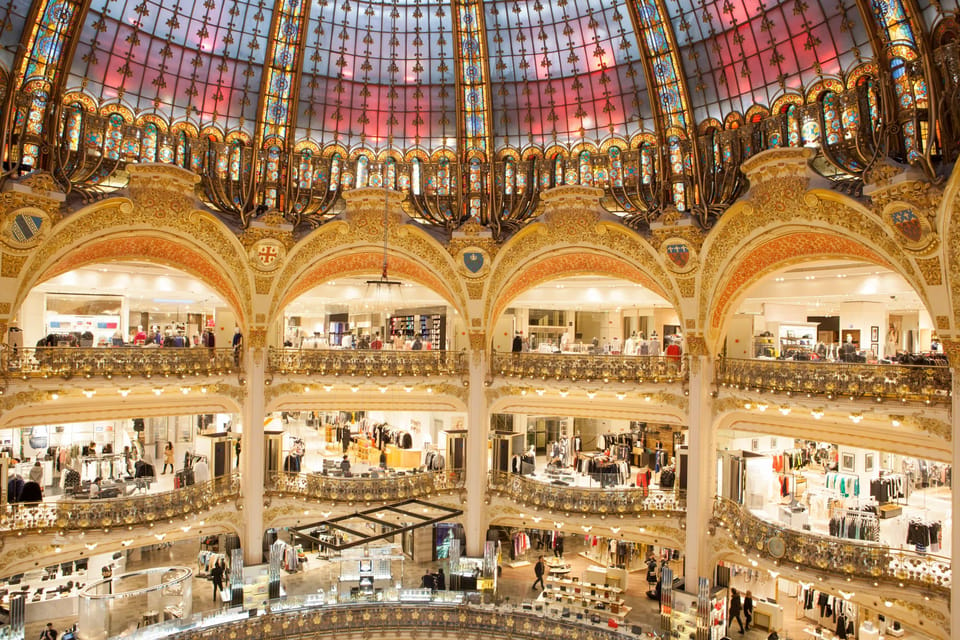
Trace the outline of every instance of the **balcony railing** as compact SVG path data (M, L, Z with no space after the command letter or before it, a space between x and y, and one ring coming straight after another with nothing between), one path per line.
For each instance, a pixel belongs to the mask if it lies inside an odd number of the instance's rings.
M381 502L428 497L436 493L452 490L462 487L462 479L459 475L448 472L435 472L417 473L376 478L350 477L351 478L329 476L313 473L274 472L268 475L265 481L265 493L281 497L286 495L320 501L367 502Z
M91 378L174 376L224 374L240 369L240 356L231 349L140 347L118 347L96 348L62 346L8 349L0 352L0 365L4 376L28 378L59 378L68 379L76 377Z
M896 549L876 543L842 539L792 530L763 520L752 514L741 505L724 498L718 498L714 505L714 518L725 526L734 540L752 552L757 551L765 557L846 577L862 577L869 580L911 585L948 595L952 582L951 564L948 558Z
M365 637L425 636L432 637L473 637L508 638L512 640L622 640L637 639L637 635L608 628L606 615L597 623L561 617L559 611L533 613L514 608L466 604L419 603L415 604L394 602L362 604L312 604L309 596L268 602L269 613L256 616L237 611L210 613L147 627L135 632L131 637L138 640L165 638L177 640L214 640L218 638L252 639L283 638L331 638L362 631Z
M223 501L239 497L239 474L185 487L173 491L108 499L94 499L84 500L70 499L32 504L8 504L0 519L0 531L23 531L108 529L118 527L145 525L204 511Z
M489 475L488 494L501 495L521 504L569 513L598 515L617 514L638 514L646 512L685 512L685 497L681 492L643 489L639 488L620 489L565 487L548 484L519 475L491 470Z
M761 360L720 358L717 362L717 383L724 386L748 390L770 391L792 395L816 395L831 398L872 398L922 402L929 404L950 402L952 379L950 370L947 366L880 365L779 360Z
M637 356L570 354L546 354L527 352L523 353L494 353L492 359L492 371L495 376L502 376L541 380L562 380L592 382L616 382L653 383L682 381L688 378L684 360L658 356Z
M326 376L403 377L455 375L467 374L465 352L445 351L411 351L332 349L309 349L271 348L269 352L268 371L277 374L296 374Z

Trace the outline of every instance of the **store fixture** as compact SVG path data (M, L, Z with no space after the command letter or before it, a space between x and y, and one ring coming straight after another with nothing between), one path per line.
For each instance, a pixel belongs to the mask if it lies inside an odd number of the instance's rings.
M85 640L105 640L119 635L130 626L130 611L140 611L139 626L147 626L174 619L178 620L190 617L192 610L192 587L193 571L186 567L175 566L171 567L157 567L118 575L86 585L80 593L78 635Z

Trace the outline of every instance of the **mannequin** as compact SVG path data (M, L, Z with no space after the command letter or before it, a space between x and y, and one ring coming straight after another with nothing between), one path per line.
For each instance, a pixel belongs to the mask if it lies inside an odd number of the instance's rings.
M844 344L842 348L842 355L841 360L845 362L852 362L856 353L856 348L852 340L852 335L848 333L846 335Z
M637 335L634 330L629 338L625 341L623 354L629 356L636 355L636 350Z
M648 346L649 355L656 356L660 356L661 352L660 343L658 335L655 330L651 335Z

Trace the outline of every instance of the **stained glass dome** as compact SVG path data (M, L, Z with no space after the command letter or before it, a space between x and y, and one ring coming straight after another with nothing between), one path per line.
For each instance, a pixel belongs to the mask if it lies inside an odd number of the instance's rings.
M956 9L928 0L508 0L442 2L438 0L173 0L10 0L0 8L0 63L18 93L19 161L28 170L44 165L44 136L67 140L67 154L92 145L108 160L176 162L213 180L206 190L212 207L244 216L255 206L278 207L298 215L321 210L345 178L354 186L386 184L410 191L424 220L459 221L477 215L519 219L533 207L470 193L522 194L525 189L575 182L607 188L606 207L628 217L673 206L682 212L718 208L735 196L738 162L766 148L805 145L819 150L824 176L859 180L880 142L853 141L862 122L876 129L898 121L895 159L934 170L929 159L947 144L930 125L931 89L946 99L950 92L932 81L930 62L938 42L956 41ZM65 178L106 190L118 171L107 166L77 174L75 166ZM399 169L389 162L426 164ZM455 193L463 197L452 204L441 199ZM539 157L536 170L522 163ZM106 119L92 123L83 113Z

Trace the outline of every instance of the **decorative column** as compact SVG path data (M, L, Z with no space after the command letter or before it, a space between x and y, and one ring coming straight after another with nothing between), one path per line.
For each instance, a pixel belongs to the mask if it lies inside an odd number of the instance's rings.
M708 565L710 561L709 549L701 542L702 532L706 531L712 515L712 505L715 493L716 445L712 422L712 398L711 393L714 371L712 359L705 353L705 349L694 348L695 339L688 335L687 342L689 355L689 423L686 510L686 534L684 567L685 589L686 593L696 593L699 577L712 578L713 567Z
M241 530L241 540L245 565L258 565L263 563L264 510L263 503L265 457L264 452L265 384L266 349L264 345L266 329L254 329L246 340L246 347L244 351L243 374L246 380L243 410L243 425L240 467L243 512Z
M470 333L471 347L469 361L469 383L467 403L467 460L465 477L466 499L464 523L467 543L467 555L473 557L482 556L486 533L488 518L486 511L487 459L487 444L490 419L489 410L484 382L488 365L488 354L485 348L486 333Z
M950 366L952 378L951 393L952 461L955 470L960 463L960 340L952 339L942 339L942 344ZM951 637L955 637L960 627L960 588L955 584L951 590L950 601L950 625ZM951 534L951 567L960 567L960 527L953 526ZM952 491L951 509L953 514L960 513L960 491Z

